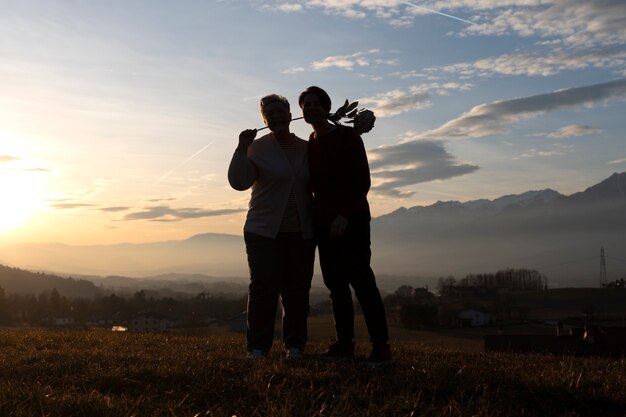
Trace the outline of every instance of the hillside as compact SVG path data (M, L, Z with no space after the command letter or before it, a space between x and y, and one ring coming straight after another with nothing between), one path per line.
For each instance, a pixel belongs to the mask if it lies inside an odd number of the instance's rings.
M65 278L54 275L41 273L35 273L15 268L0 265L0 285L4 290L6 294L22 294L20 295L32 294L37 295L45 291L49 291L56 287L60 294L67 297L90 298L97 294L101 293L101 290L89 281L81 279Z

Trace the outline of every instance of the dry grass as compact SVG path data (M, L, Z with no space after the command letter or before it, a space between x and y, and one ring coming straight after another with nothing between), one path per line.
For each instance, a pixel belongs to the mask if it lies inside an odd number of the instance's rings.
M344 416L624 416L626 408L626 360L503 354L492 354L429 346L423 341L401 341L394 344L395 364L383 369L371 369L354 362L340 363L320 361L311 356L292 364L276 348L268 360L249 362L244 360L244 341L242 336L228 334L209 336L115 334L101 331L73 331L21 330L0 330L0 416ZM323 349L326 342L312 342L309 351L310 355Z

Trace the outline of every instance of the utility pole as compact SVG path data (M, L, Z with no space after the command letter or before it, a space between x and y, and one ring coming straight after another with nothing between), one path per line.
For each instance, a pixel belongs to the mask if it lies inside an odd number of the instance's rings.
M601 248L600 269L600 286L602 287L606 287L607 283L607 278L606 265L604 248L602 246Z

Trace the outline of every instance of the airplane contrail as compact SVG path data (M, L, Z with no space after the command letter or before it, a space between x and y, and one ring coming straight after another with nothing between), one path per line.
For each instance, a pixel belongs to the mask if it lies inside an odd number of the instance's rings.
M168 177L174 172L186 164L202 152L207 148L215 142L212 141L203 147L177 166L163 175L152 184L155 185L159 183Z
M466 23L473 25L477 24L476 23L471 21L460 18L452 15L437 11L421 6L406 2L401 3L412 7L413 7L425 10L429 12L460 21Z

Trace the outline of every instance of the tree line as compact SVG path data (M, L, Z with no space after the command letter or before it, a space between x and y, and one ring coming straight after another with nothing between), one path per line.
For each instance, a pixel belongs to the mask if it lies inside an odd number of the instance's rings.
M509 268L492 273L469 274L458 281L453 277L440 278L437 287L439 292L445 291L446 287L477 287L491 289L507 289L511 291L542 290L548 289L548 280L546 276L535 270Z
M42 292L38 295L31 294L27 295L17 294L6 295L4 289L0 286L0 325L20 324L39 325L53 318L72 318L77 325L100 321L108 323L121 324L142 313L158 313L184 325L199 325L206 322L209 318L223 321L245 310L247 297L228 298L220 295L214 296L205 292L186 298L164 297L160 298L152 297L143 289L127 297L114 294L104 295L96 295L90 298L69 298L61 294L56 288Z
M425 288L414 288L410 286L401 286L393 293L386 296L384 300L388 312L405 327L415 329L427 327L448 326L454 326L459 324L458 313L464 309L469 308L477 309L492 314L500 320L507 321L521 320L529 314L530 310L527 306L519 304L515 292L520 291L538 291L547 290L548 286L547 277L535 270L509 268L492 273L470 274L458 280L452 276L443 277L438 280L437 286L438 296L430 292Z

